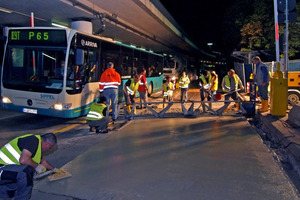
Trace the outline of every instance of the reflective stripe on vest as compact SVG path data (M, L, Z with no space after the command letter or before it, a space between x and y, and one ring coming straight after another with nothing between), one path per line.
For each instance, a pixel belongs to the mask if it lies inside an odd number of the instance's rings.
M139 85L144 85L148 82L146 81L144 84L141 80L141 79L143 76L144 75L140 75Z
M171 90L166 91L168 92L164 92L164 96L166 97L167 96L173 96L173 91Z
M190 82L189 78L186 76L184 77L182 76L179 81L179 87L182 88L188 88L188 86Z
M118 86L121 85L117 82L99 82L99 84L104 86L103 89L103 90L106 89L111 88L118 89Z
M171 82L167 83L165 83L163 84L164 88L164 96L172 96L173 94L173 90L170 90L172 89L167 90L168 86L169 88L173 88L173 83Z
M126 86L126 87L128 94L133 95L134 95L134 91L129 88L131 87Z
M227 75L223 78L225 78L225 87L227 88L223 88L224 93L225 92L229 92L230 88L231 89L230 85L231 87L230 83L230 79L228 75ZM234 76L235 86L234 90L236 90L238 87L238 78L236 74L235 75L234 73L233 78Z
M103 118L104 117L103 112L103 111L106 107L106 105L102 103L93 103L91 106L91 108L86 118L88 120L99 120Z
M134 95L135 91L137 91L139 86L139 82L135 83L134 78L131 78L130 81L130 86L126 86L127 92L127 94ZM126 91L124 87L124 91L126 94Z
M32 134L28 134L28 135L21 136L16 138L12 140L3 147L2 148L0 152L0 164L6 165L13 164L20 165L19 158L20 160L21 153L22 153L17 144L19 139L22 138L30 136L34 136ZM35 135L35 137L37 137L39 141L38 147L34 157L32 159L34 162L39 163L40 163L41 159L41 139L39 135Z
M98 120L103 118L103 116L99 113L94 111L90 111L87 116L89 118L97 119Z

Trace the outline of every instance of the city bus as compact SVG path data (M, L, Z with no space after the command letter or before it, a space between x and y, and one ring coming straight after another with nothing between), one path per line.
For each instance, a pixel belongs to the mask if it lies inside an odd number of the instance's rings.
M141 68L146 68L150 66L155 66L155 72L148 78L149 93L161 91L163 78L162 73L164 59L162 55L151 51L118 42L111 39L85 33L72 29L66 28L44 27L15 27L6 29L6 41L2 65L1 86L2 108L27 113L64 118L72 118L81 116L87 114L91 105L99 95L99 80L102 73L106 68L108 62L113 62L117 71L121 76L122 82L119 88L119 103L124 100L123 88L126 81L134 75Z

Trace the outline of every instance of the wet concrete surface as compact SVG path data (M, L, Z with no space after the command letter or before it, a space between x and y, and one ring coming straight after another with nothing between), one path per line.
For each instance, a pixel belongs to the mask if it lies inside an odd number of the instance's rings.
M72 120L67 120L31 115L0 110L1 132L1 146L16 136L28 133L41 134L45 132L56 132L59 144L57 151L45 156L54 166L66 169L72 173L72 177L50 183L47 178L36 181L32 195L32 199L78 200L83 199L300 199L297 190L290 179L299 179L296 173L289 179L283 169L282 160L274 155L274 151L260 138L262 135L257 134L242 115L235 112L233 107L225 116L213 116L209 113L203 113L197 118L184 118L182 113L174 118L161 119L157 118L148 118L145 113L140 117L127 123L119 129L104 135L89 133L87 124L83 123L84 117ZM282 118L276 118L260 117L259 122L273 125L281 122ZM199 91L194 89L190 91L190 101L199 101ZM273 130L269 133L286 134L277 126L273 126L277 130ZM180 107L174 106L171 110L177 112L181 111ZM175 101L178 101L178 93L175 93ZM155 97L154 101L161 101L160 97ZM212 106L216 108L221 103L216 103ZM122 123L127 120L121 119L118 124ZM140 113L145 112L138 109Z
M272 154L244 118L240 117L228 116L214 117L201 117L194 119L181 118L161 119L148 119L134 120L118 131L112 132L104 139L93 145L86 151L62 167L72 173L72 177L57 181L51 182L45 179L35 183L32 199L126 199L299 199L297 191L273 158ZM87 129L82 129L86 134Z

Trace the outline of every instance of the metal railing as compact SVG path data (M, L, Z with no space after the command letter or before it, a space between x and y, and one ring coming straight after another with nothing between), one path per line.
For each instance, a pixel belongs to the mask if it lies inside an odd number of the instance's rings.
M201 115L201 113L209 113L216 116L223 116L224 112L228 107L232 103L238 103L239 107L234 114L247 114L247 110L244 108L243 101L239 100L234 101L227 100L223 101L192 101L187 103L172 101L174 102L157 102L139 103L135 103L129 106L132 108L128 111L126 103L122 103L118 105L117 114L119 118L123 114L125 119L132 119L137 118L142 116L146 116L142 108L140 112L137 112L137 106L144 106L149 112L147 112L147 116L151 115L152 117L159 118L163 118L171 116L176 117L180 116L183 117L197 117ZM173 116L172 113L167 113L172 107L176 107L175 112L180 115L174 115L174 109L173 111ZM222 103L224 104L221 106L211 106L215 104L219 104ZM160 108L156 105L162 105L166 105L166 107ZM195 104L200 104L196 110L195 108ZM199 110L202 106L202 112ZM124 110L121 114L121 108Z

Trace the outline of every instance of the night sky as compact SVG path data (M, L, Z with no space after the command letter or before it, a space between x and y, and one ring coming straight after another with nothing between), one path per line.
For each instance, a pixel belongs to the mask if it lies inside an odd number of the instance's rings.
M191 40L201 48L205 48L207 43L210 42L214 43L214 47L217 51L221 41L220 33L222 35L222 23L224 18L224 14L227 8L231 5L234 0L186 0L182 1L170 0L159 0L169 12L188 35Z

